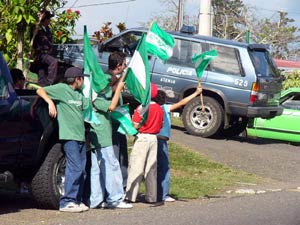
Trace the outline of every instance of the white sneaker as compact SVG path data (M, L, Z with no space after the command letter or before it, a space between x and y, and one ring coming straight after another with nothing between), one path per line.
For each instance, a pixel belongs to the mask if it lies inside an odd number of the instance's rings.
M89 209L90 208L83 203L80 203L79 206L82 210L83 211L88 211Z
M163 200L166 202L175 202L176 200L170 196L167 196L166 199Z
M129 209L133 207L132 204L127 203L123 201L121 201L116 204L108 207L110 208L114 208L125 209Z
M71 202L67 203L64 207L60 207L59 210L59 211L63 212L67 212L78 213L83 211L83 209L77 204L73 202Z

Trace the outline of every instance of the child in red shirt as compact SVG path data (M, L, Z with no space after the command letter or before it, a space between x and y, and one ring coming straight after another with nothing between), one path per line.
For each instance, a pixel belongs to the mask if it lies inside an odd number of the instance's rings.
M140 184L144 176L145 179L146 193L145 200L150 203L153 203L157 201L157 139L156 134L158 134L163 124L163 120L164 114L160 106L155 101L151 101L150 105L147 119L143 125L139 129L138 126L142 118L139 112L139 107L135 110L132 121L135 127L139 132L136 137L130 157L129 163L128 174L127 186L126 191L126 199L132 202L135 202L139 189ZM151 98L152 100L156 98L158 92L157 87L153 84L151 84Z

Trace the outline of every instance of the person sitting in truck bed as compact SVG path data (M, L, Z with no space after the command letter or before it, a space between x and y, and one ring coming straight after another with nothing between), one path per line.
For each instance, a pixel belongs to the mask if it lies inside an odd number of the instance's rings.
M14 68L10 70L11 75L13 80L14 88L17 89L24 89L25 83L25 77L22 71L22 70L15 68Z

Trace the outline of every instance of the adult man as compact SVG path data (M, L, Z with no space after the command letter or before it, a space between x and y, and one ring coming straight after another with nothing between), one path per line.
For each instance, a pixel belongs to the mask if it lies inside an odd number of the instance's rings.
M50 55L52 50L52 34L49 27L51 19L54 15L47 11L43 11L41 15L40 27L34 39L33 46L35 53L35 58L36 64L39 64L38 74L39 78L38 77L38 82L41 86L45 86L50 85L54 83L57 75L58 63L57 59Z

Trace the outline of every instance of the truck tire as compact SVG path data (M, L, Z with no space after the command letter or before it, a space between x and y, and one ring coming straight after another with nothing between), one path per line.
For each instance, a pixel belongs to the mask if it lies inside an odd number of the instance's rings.
M34 177L31 183L32 193L37 203L40 208L54 209L58 209L59 203L60 198L64 191L64 185L65 163L65 157L62 148L62 144L55 144L49 152L45 159L43 163Z
M202 113L202 108L200 98L196 98L191 101L185 106L183 111L182 118L184 126L188 133L198 136L205 137L211 137L217 135L223 123L224 119L224 111L221 105L214 99L210 97L204 96L203 99L204 110Z
M227 128L222 130L221 133L224 137L232 137L237 136L245 130L247 126L249 119L246 117L235 117L231 119L233 120L232 121L230 127Z

